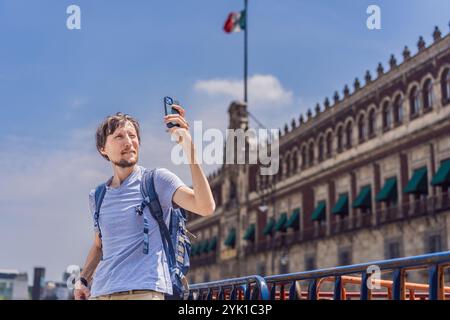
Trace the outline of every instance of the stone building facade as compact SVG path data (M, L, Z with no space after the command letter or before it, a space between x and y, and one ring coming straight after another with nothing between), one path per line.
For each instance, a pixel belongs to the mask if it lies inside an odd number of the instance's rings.
M376 78L367 71L363 82L356 78L351 91L346 84L341 97L336 91L331 103L327 97L322 107L318 103L314 110L284 126L279 140L280 168L276 176L259 175L260 166L256 164L225 165L208 177L216 202L216 213L206 218L190 214L188 229L198 237L194 241L189 282L196 283L253 274L270 275L366 262L450 250L450 35L443 36L436 26L433 34L433 43L427 46L421 36L414 56L405 46L401 63L392 55L389 61L389 70L385 71L382 64L378 65ZM248 129L248 115L245 103L233 102L229 109L229 128Z

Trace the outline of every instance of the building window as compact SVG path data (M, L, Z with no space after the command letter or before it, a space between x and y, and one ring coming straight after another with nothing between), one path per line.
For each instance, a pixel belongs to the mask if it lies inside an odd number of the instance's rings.
M443 101L443 104L446 104L450 102L450 69L446 69L442 76L441 81L441 85Z
M390 128L392 123L392 115L390 106L389 102L385 102L382 109L383 119L383 129L385 129L385 130Z
M402 247L401 240L399 239L394 239L396 240L392 240L386 241L385 248L385 258L388 259L393 259L400 258L402 255Z
M306 256L305 257L305 271L308 271L315 270L317 267L316 263L316 259L314 255L308 255Z
M298 155L296 150L293 154L293 158L292 161L293 161L292 165L293 173L297 172L298 164Z
M411 90L410 97L410 115L413 116L417 115L419 113L420 103L420 93L416 86Z
M291 157L290 155L286 157L286 176L290 176L291 174Z
M280 166L278 170L276 175L275 176L276 181L278 182L282 180L283 170L283 160L281 156L280 159Z
M351 122L349 122L346 127L346 146L348 149L352 147L352 140L353 126Z
M375 111L376 110L372 109L369 111L368 126L368 131L369 137L373 136L375 133L376 122Z
M429 235L427 241L427 252L430 253L439 252L443 251L442 240L441 234L432 234L434 235Z
M329 132L326 137L326 147L327 157L331 157L332 153L332 134L333 133Z
M364 116L360 116L359 120L358 121L358 131L359 141L360 143L364 141L366 136L366 127L364 121Z
M319 161L323 161L324 155L324 141L323 137L321 137L319 138L318 147L318 157Z
M280 274L287 274L289 271L289 262L287 256L286 254L286 256L282 256L280 259L279 266L280 270L279 271Z
M433 87L431 79L428 79L425 83L423 88L424 110L428 110L432 108L433 104L433 99L434 101L433 94Z
M338 254L338 265L340 266L344 266L351 265L352 261L351 254L351 250L347 248L345 249L341 249Z
M393 106L394 116L394 120L395 124L399 124L402 123L403 119L403 105L402 107L403 102L401 96L397 96L397 97L394 102L394 108Z
M343 146L343 133L342 126L338 128L337 133L337 150L338 152L342 152Z
M314 164L315 157L314 156L314 144L312 141L309 146L309 153L308 157L309 162L309 166L313 166Z
M301 152L302 168L303 169L305 169L307 166L307 154L306 147L303 147Z
M261 276L265 276L266 274L266 270L265 263L264 261L259 263L258 263L256 267L256 274Z

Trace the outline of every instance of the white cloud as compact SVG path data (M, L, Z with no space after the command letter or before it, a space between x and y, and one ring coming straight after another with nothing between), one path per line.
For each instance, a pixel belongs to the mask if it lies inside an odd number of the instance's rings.
M256 74L248 78L248 94L249 102L256 108L275 108L291 104L293 101L293 92L283 87L279 79L272 75L264 75ZM233 79L212 79L208 80L200 80L196 82L194 87L197 92L205 93L213 97L226 97L229 99L235 99L242 100L243 96L243 80Z
M285 123L290 124L293 117L298 121L300 114L306 114L307 108L303 99L284 87L279 79L272 75L255 75L249 78L249 96L248 111L261 122L263 126L270 129L283 128ZM227 115L228 107L233 100L242 100L242 80L230 79L217 79L199 80L194 84L194 95L195 113L197 117L209 126L223 130L227 129L229 119ZM250 127L257 128L259 126L251 116L249 119Z

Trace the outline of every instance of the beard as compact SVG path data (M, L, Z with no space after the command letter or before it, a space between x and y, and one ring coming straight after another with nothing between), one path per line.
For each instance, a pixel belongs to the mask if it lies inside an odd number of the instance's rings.
M138 157L136 157L135 160L131 160L131 161L123 159L122 159L119 161L112 161L113 164L119 167L124 168L128 168L134 166L138 161Z

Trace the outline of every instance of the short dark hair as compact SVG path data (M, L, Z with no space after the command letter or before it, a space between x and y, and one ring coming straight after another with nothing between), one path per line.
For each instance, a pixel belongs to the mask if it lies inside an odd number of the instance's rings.
M102 157L109 161L108 156L101 154L100 150L105 147L106 141L108 136L114 133L117 128L123 126L127 121L131 122L135 129L138 138L139 144L141 143L139 122L133 117L127 114L124 114L120 112L115 113L117 114L106 117L104 121L98 126L96 133L96 146L98 151Z

